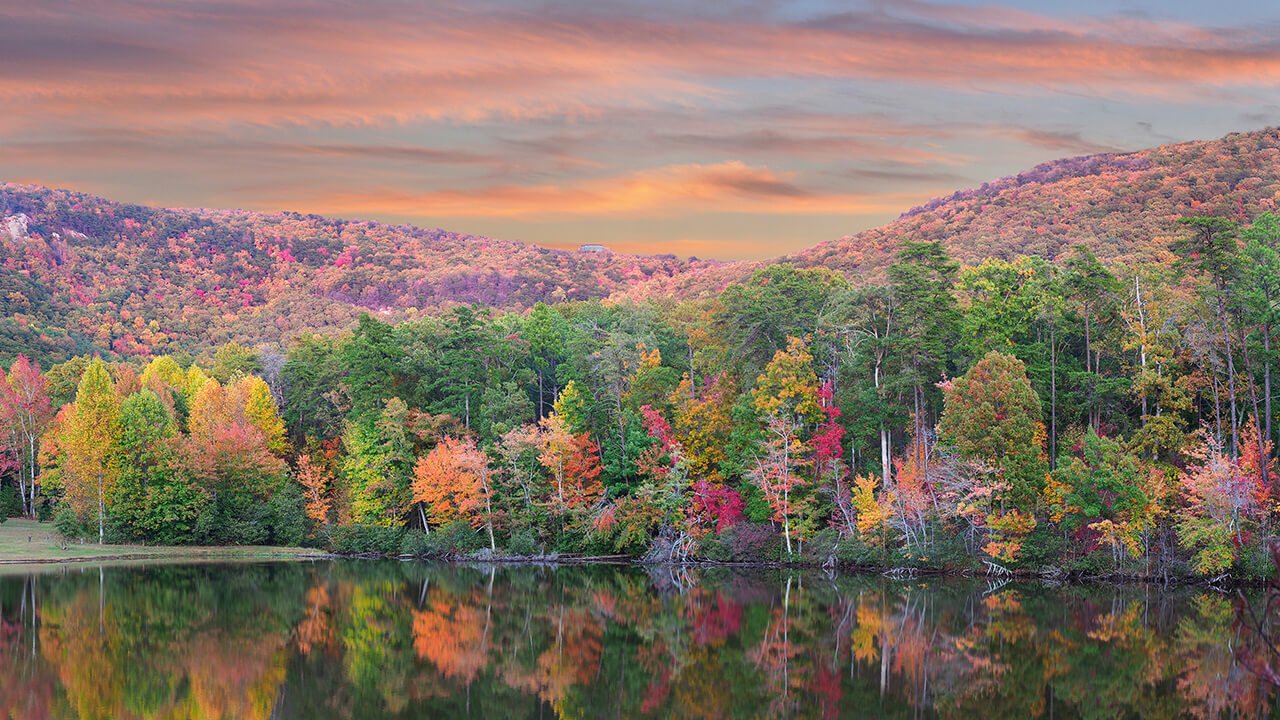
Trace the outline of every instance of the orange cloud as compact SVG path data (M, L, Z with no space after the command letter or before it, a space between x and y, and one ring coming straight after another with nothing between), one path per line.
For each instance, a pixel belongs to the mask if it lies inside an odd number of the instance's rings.
M431 120L474 122L489 118L590 117L610 109L651 107L733 94L722 83L738 78L809 79L880 79L950 87L988 87L1030 92L1066 87L1111 96L1139 93L1168 97L1195 97L1205 88L1270 88L1280 82L1280 43L1263 32L1244 29L1220 30L1121 18L1064 20L1003 9L904 4L891 11L855 12L796 23L745 16L649 18L624 8L587 13L531 12L505 7L472 9L436 3L395 5L301 2L274 12L248 2L143 5L125 0L107 0L88 8L37 4L0 11L0 102L24 111L0 115L0 129L48 122L170 124L212 123L361 125Z
M654 216L697 211L784 214L860 214L893 212L921 199L921 193L873 194L824 193L797 186L791 173L779 173L734 161L710 165L678 165L571 183L518 186L492 186L464 191L451 190L410 193L392 188L294 198L294 202L333 208L334 212L364 216L408 216L431 217L488 216L544 219L576 215Z

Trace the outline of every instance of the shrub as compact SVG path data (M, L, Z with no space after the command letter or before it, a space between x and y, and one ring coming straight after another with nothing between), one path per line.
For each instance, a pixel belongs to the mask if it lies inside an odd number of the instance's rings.
M0 524L10 517L20 517L23 513L22 503L17 489L10 485L6 485L0 488Z
M429 536L420 529L414 528L405 532L402 538L399 551L401 555L417 557L422 557L427 555L430 547Z
M779 535L770 524L762 524L743 522L732 526L717 535L704 539L700 545L698 556L702 559L725 562L778 562L782 553Z
M1018 559L1009 566L1021 569L1035 570L1057 565L1061 563L1066 549L1066 541L1059 530L1047 522L1040 522L1023 541Z
M400 527L388 527L365 525L346 525L330 527L328 534L328 547L333 552L343 554L378 554L387 555L399 553L404 529Z
M537 539L533 531L527 528L522 528L513 531L506 545L506 551L512 555L529 557L541 554Z
M1257 543L1249 543L1242 548L1235 568L1242 578L1258 581L1272 579L1276 574L1276 566L1271 557L1264 547Z
M1069 572L1088 576L1099 575L1108 575L1115 572L1115 563L1109 550L1096 550L1096 551L1074 558L1064 563L1063 568Z
M882 547L870 545L855 537L843 540L838 543L835 554L838 562L842 564L866 567L881 567L892 564L888 550Z
M68 505L60 505L54 514L53 523L56 530L62 537L68 540L83 538L85 534L85 529L73 510Z
M443 525L429 533L414 530L412 539L407 536L401 546L402 552L419 557L450 557L468 554L479 549L485 544L481 534L464 521L456 520Z

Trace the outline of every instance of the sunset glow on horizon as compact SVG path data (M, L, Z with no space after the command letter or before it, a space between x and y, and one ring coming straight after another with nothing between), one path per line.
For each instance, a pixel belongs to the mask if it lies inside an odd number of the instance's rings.
M1280 10L1264 2L1237 4L1225 15L1192 3L1062 3L822 2L667 3L343 2L178 2L107 0L90 4L0 2L0 180L78 189L112 199L164 206L283 210L415 224L567 248L597 242L622 251L735 259L772 257L883 223L916 204L1062 156L1140 148L1280 124Z

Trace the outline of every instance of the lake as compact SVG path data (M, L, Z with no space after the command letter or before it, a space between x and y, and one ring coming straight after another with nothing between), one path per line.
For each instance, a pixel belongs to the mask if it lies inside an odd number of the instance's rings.
M1265 597L1146 586L1070 585L973 579L909 579L718 568L463 566L376 561L116 566L67 565L0 576L0 717L34 718L375 718L379 717L572 718L1134 717L1276 716L1275 656L1259 617Z

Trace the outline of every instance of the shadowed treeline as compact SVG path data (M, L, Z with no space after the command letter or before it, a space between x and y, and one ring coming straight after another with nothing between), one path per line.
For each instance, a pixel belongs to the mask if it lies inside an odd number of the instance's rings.
M831 578L814 574L589 567L560 569L337 562L332 563L99 568L0 577L0 715L38 718L701 717L1140 717L1274 715L1274 688L1253 669L1271 648L1251 630L1246 614L1261 598L1244 597L1237 607L1229 597L1209 592L974 581L895 581L877 577Z

